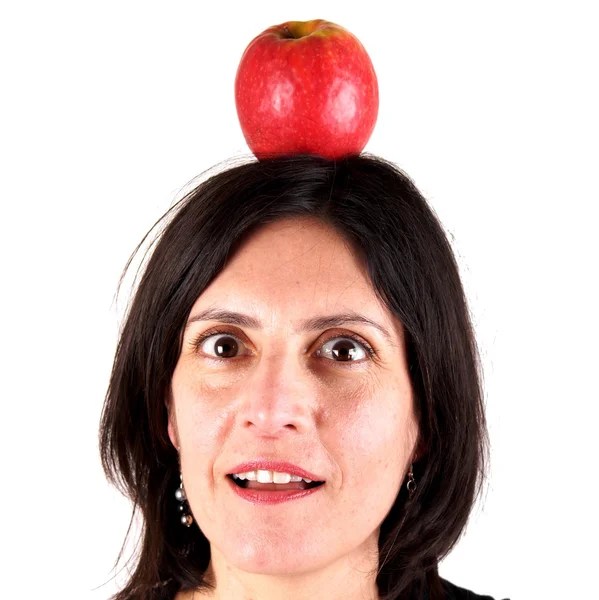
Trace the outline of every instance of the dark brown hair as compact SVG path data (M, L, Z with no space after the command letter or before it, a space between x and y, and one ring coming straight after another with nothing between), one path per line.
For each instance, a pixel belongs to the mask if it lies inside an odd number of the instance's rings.
M143 526L134 570L124 588L112 598L116 600L171 600L179 590L210 587L202 579L210 559L210 544L196 524L189 528L181 526L174 492L179 483L178 453L168 438L165 401L181 348L182 331L193 304L248 234L256 228L282 218L313 216L339 232L364 263L375 292L405 328L410 375L414 393L423 456L413 464L417 489L410 499L404 482L380 529L377 583L381 599L443 598L437 563L450 552L463 532L487 474L489 446L484 409L481 366L473 328L455 257L438 218L408 176L387 160L365 153L332 160L306 155L284 156L246 162L210 176L189 192L158 221L171 217L159 237L130 303L120 335L102 415L99 435L102 464L108 480L133 501L133 517L140 510ZM125 272L151 229L129 258Z

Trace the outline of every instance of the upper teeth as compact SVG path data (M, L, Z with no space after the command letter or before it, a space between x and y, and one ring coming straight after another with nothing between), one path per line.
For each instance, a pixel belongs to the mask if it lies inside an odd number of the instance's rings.
M311 479L304 478L286 473L267 470L256 470L242 473L233 474L233 478L243 480L256 481L260 483L278 483L283 484L291 482L298 482L303 480L308 483L312 483Z

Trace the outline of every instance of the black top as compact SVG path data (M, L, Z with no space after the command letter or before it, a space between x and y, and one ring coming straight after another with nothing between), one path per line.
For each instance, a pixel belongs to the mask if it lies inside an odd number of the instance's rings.
M440 578L444 591L445 591L447 600L493 600L495 599L488 595L480 595L464 588L458 586L442 578ZM504 600L510 600L509 598Z

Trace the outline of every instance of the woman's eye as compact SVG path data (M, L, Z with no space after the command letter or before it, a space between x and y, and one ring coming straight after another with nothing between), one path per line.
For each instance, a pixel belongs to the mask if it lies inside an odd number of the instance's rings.
M328 358L336 362L355 362L364 358L374 355L374 350L364 342L359 341L349 336L336 336L326 341L316 353L317 356ZM237 337L232 334L224 332L202 335L195 345L205 353L219 359L229 359L237 357L240 350L245 345Z
M339 336L330 339L316 352L317 356L321 356L330 357L337 362L355 362L370 355L368 350L359 342L350 338Z
M218 358L226 359L235 357L239 349L239 340L235 337L229 334L222 335L224 334L215 333L205 337L198 344L202 351L209 355L214 354Z

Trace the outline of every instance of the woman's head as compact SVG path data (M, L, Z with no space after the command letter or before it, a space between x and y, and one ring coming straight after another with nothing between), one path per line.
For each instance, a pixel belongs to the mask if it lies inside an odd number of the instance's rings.
M410 593L458 540L482 482L486 463L486 433L476 344L455 260L438 220L409 179L395 167L379 158L361 155L334 162L312 156L293 156L243 164L210 177L179 202L145 269L122 330L102 420L101 445L104 468L112 481L121 483L144 517L140 562L121 598L158 597L132 594L164 582L168 591L201 586L211 555L245 572L277 575L313 571L342 560L377 572L379 592ZM325 483L309 497L266 508L249 503L235 495L230 475L239 464L256 458L288 461L318 475ZM181 471L195 523L190 528L182 527L174 493ZM406 473L412 463L417 490L408 498ZM352 321L326 321L333 315L358 318ZM246 315L240 321L224 312Z
M413 455L417 432L401 322L393 317L375 294L364 269L342 238L319 220L295 217L262 226L249 237L195 302L171 385L169 432L174 446L179 447L185 491L198 526L224 559L245 572L274 574L313 571L340 560L364 561L364 554L377 558L378 527L392 506ZM324 481L317 493L297 501L258 507L235 494L229 477L237 465L260 458L290 462L315 475L316 481ZM205 311L242 313L243 317L234 318ZM357 320L344 323L339 315ZM254 319L257 323L245 323L240 319Z

